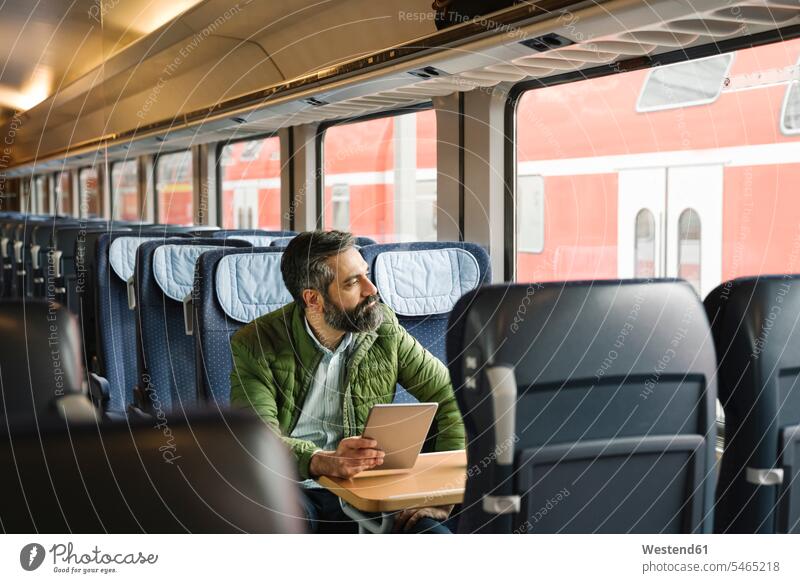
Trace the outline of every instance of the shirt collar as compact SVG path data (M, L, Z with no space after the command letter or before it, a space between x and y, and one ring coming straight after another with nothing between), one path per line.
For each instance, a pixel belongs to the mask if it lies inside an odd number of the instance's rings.
M303 318L303 319L306 330L308 334L319 349L323 351L324 354L329 355L335 355L340 354L347 350L353 338L353 334L349 332L345 333L341 341L335 350L332 351L320 343L312 329L306 317Z

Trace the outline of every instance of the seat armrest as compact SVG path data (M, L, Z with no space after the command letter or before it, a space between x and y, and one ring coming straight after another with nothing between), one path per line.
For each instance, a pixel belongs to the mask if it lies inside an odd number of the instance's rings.
M88 372L88 386L90 399L99 407L104 408L109 400L110 396L110 386L107 379L93 372Z

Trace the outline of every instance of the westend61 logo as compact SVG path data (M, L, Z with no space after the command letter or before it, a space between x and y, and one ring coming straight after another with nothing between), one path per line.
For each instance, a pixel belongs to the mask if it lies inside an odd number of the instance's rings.
M82 553L74 552L73 542L65 544L54 544L47 552L42 545L35 543L30 543L24 546L20 553L20 566L27 571L34 571L42 565L48 553L52 558L53 572L60 573L85 574L95 573L106 574L117 572L115 565L142 565L155 564L160 556L156 554L132 553L119 553L111 554L103 552L96 546L88 552Z

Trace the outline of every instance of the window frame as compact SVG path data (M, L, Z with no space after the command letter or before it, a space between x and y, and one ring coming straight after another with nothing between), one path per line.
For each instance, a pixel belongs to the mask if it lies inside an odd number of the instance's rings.
M504 121L504 136L505 150L503 155L504 165L504 247L503 251L504 281L511 282L516 281L517 257L516 225L515 220L516 215L517 111L521 97L528 91L545 88L686 61L699 59L748 48L788 41L800 37L800 27L796 27L790 32L779 28L764 32L732 39L726 39L693 47L681 48L660 54L655 57L633 57L627 60L600 65L580 70L557 74L547 77L518 82L511 87L506 98Z
M215 196L217 212L217 226L223 229L223 216L224 212L223 205L223 168L226 167L221 164L222 156L222 151L225 146L233 145L237 143L253 140L262 140L276 137L279 141L279 152L282 151L283 144L281 142L280 134L278 130L269 132L217 142L214 151L214 165L216 169L216 178L215 183L216 191ZM287 163L289 172L293 174L293 162L294 152L290 152L290 159ZM279 159L281 171L280 178L282 184L284 165L283 161ZM292 200L292 209L293 207L294 193L293 188L290 195ZM284 211L281 207L281 217ZM284 188L281 183L281 190ZM293 140L290 139L290 145Z
M324 228L324 196L325 186L324 157L324 139L326 131L332 127L391 117L435 109L432 101L425 101L421 103L361 115L325 121L318 125L315 140L316 149L315 172L316 179L315 194L317 208L316 225L317 230Z
M153 155L152 170L153 208L153 224L161 225L160 224L168 225L171 223L162 223L159 221L160 213L160 205L158 187L158 165L160 158L173 154L190 153L192 164L195 153L191 147L179 149L160 151ZM194 206L194 186L192 174L190 169L190 182L192 185L193 208ZM196 226L194 222L194 207L193 209L193 216L191 226Z

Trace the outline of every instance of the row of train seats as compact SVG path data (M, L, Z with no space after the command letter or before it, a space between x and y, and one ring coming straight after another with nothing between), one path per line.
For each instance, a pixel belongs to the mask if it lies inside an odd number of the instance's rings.
M564 282L492 285L488 254L478 245L461 242L382 244L360 239L359 246L383 301L394 309L401 324L426 348L448 365L467 429L467 485L464 503L457 512L460 532L799 532L800 502L796 477L800 466L800 390L794 385L800 375L800 334L795 333L800 312L799 275L736 280L722 285L702 303L686 282L675 280ZM60 236L50 235L47 259L60 252L60 286L65 274L85 274L91 284L76 290L74 305L64 293L66 308L81 316L82 331L58 337L70 347L82 334L93 401L102 408L87 407L80 384L80 349L63 347L60 367L73 360L69 392L48 386L48 368L42 364L32 376L36 337L28 334L26 346L2 347L3 392L26 387L5 405L57 417L88 418L125 419L135 430L118 434L123 449L144 440L154 416L163 430L160 457L182 456L173 446L179 440L189 450L201 440L189 437L194 419L216 437L217 423L239 423L256 434L263 428L245 415L228 411L231 368L230 336L243 325L291 300L280 275L281 251L294 233L106 225L74 238L68 226L49 227ZM725 451L717 460L715 410L718 393L726 414ZM30 301L24 317L30 319L53 304ZM272 521L270 528L290 530L298 526ZM414 399L401 386L395 401ZM147 523L145 530L174 529L176 522L164 527ZM71 241L74 249L54 247L54 242ZM190 519L188 530L208 528ZM186 455L202 468L211 463ZM147 458L133 464L146 472ZM281 448L264 435L270 449ZM294 494L279 499L296 504ZM19 280L15 290L28 290Z

